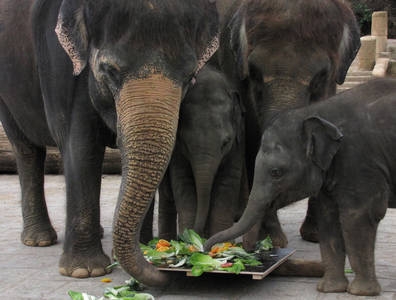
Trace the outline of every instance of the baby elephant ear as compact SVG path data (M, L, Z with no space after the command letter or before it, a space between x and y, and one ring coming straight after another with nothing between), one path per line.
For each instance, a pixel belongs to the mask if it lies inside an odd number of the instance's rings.
M317 116L313 116L309 117L303 121L303 128L306 144L306 153L308 158L309 158L318 166L323 170L328 170L331 164L332 160L334 156L337 152L340 146L341 140L343 136L339 129L335 125L324 119Z
M72 61L73 67L73 74L76 76L80 74L87 64L88 48L88 36L84 18L82 0L63 0L59 11L58 20L55 30L60 43Z

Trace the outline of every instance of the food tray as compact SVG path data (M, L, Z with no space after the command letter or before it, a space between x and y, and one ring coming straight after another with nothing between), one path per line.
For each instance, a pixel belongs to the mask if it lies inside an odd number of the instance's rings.
M262 266L248 267L238 274L251 275L253 280L260 280L267 276L274 270L287 260L290 256L296 252L296 249L282 248L275 248L271 250L263 252L258 255L257 259L262 262ZM186 276L193 276L190 268L178 268L162 267L158 267L159 270L166 271L186 272ZM220 270L214 270L206 273L219 273L234 274L232 273Z

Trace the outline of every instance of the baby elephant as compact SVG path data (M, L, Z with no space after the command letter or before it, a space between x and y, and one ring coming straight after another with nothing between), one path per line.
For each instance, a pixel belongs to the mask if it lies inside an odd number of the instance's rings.
M173 200L178 214L179 234L186 229L192 229L204 236L209 236L232 226L239 204L243 165L243 112L239 98L228 82L223 74L211 65L206 65L198 74L195 85L188 91L180 107L180 118L175 147L165 177L160 186L159 213L159 235L163 238L175 238L175 230L169 222L176 219L171 209Z
M260 151L257 156L253 187L249 199L248 205L239 222L229 229L219 233L207 240L206 249L218 241L229 240L246 232L265 211L271 207L280 208L300 199L317 195L320 245L322 260L325 267L325 273L318 285L318 290L324 292L347 292L357 295L376 295L380 293L381 288L376 278L374 263L374 253L376 234L378 223L384 216L389 205L394 201L396 184L396 81L392 79L379 79L335 96L329 100L304 108L288 112L278 117L263 134ZM355 273L355 278L349 285L344 273L346 254Z

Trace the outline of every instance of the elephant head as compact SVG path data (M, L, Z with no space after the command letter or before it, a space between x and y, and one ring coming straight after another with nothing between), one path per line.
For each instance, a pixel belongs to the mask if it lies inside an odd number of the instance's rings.
M256 0L236 1L229 10L222 27L220 46L220 61L224 70L235 82L243 85L248 90L252 101L251 105L261 133L274 116L282 110L300 107L328 97L335 93L336 85L344 82L347 71L355 56L360 46L360 39L359 30L353 12L343 1L335 0L318 1Z
M197 76L197 83L186 95L181 107L179 127L175 150L181 153L184 162L190 166L195 181L196 199L197 200L195 218L193 229L200 234L204 234L204 230L207 223L214 185L224 164L238 165L231 160L236 160L238 150L242 142L242 107L236 92L232 89L224 75L213 66L207 64ZM172 163L169 171L174 172Z
M324 175L329 169L341 145L342 133L334 124L318 116L310 116L303 119L287 113L281 115L265 131L263 135L260 148L256 160L254 180L252 189L247 206L240 220L233 226L211 237L204 246L208 250L213 244L233 239L247 232L270 207L283 207L293 202L310 196L317 195L324 184Z
M218 29L216 5L213 0L197 0L193 1L175 0L168 1L150 0L127 1L121 0L107 1L101 0L63 0L60 8L56 30L59 42L71 59L74 76L80 76L89 73L89 90L92 103L109 128L117 134L117 143L121 151L122 163L122 180L117 207L115 213L113 238L115 254L121 265L127 272L140 281L149 285L165 284L166 276L146 261L139 248L140 229L151 200L167 166L173 147L176 133L183 86L188 84L188 80L197 73L197 65L201 66L215 48L211 43Z

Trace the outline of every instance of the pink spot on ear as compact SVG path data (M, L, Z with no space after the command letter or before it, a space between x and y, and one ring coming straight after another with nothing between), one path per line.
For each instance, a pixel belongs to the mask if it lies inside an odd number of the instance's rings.
M73 75L76 76L80 74L85 67L86 63L81 57L81 56L77 50L75 44L71 41L70 37L70 33L68 29L64 26L63 25L64 23L61 16L59 16L58 19L57 26L56 24L55 32L61 45L70 58L72 62L73 66Z

